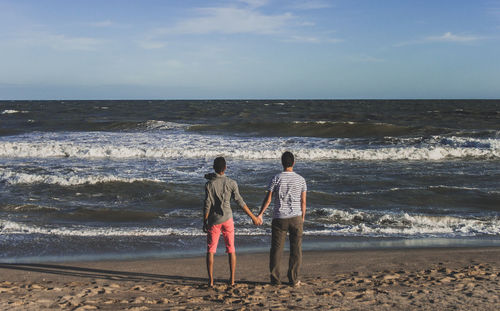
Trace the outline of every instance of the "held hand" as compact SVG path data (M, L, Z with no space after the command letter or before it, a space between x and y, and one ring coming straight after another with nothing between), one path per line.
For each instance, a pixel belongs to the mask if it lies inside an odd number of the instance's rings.
M208 225L207 221L204 221L203 224L203 231L204 233L208 233Z
M261 215L260 214L257 218L260 226L261 225L263 224L263 216Z
M253 218L252 220L254 225L258 226L262 224L262 221L257 217L253 217Z

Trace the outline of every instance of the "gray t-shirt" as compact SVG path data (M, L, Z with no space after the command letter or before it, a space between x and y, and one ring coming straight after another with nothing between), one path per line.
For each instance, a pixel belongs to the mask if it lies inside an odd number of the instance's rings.
M209 214L208 221L209 226L222 223L232 218L232 211L230 205L230 201L231 197L242 209L246 205L243 199L239 193L238 185L235 181L224 175L215 174L213 178L206 183L205 190L204 215Z
M272 192L274 197L274 205L273 218L290 218L298 216L302 216L301 203L301 193L307 191L307 186L304 178L295 172L282 172L273 177L269 185L268 190Z

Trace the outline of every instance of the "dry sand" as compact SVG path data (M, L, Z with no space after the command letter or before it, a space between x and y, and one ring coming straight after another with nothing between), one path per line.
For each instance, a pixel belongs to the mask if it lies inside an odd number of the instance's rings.
M326 310L500 310L500 305L500 248L416 249L304 252L301 277L302 285L297 288L286 285L272 286L268 283L268 254L238 254L237 278L238 284L234 287L227 287L225 279L228 275L227 256L217 256L215 268L216 284L214 288L206 287L205 258L157 259L133 261L108 261L28 264L0 264L0 310L270 310L305 310L309 309ZM286 255L282 269L286 269Z

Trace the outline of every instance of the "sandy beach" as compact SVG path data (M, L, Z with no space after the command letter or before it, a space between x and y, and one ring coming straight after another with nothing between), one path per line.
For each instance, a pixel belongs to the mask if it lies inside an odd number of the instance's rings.
M206 274L204 258L158 259L131 261L105 261L27 264L0 264L0 310L222 310L285 310L289 309L352 310L497 310L500 302L500 285L498 275L500 271L500 247L487 248L442 248L304 252L300 287L291 287L287 285L271 286L268 282L268 254L238 254L237 278L238 284L234 287L227 286L227 259L225 255L217 256L215 262L216 285L213 289L206 286ZM285 255L283 269L287 267Z

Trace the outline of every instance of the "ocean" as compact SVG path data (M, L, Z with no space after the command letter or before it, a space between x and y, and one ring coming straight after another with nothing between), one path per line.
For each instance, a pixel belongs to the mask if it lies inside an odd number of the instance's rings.
M254 213L258 212L270 178L281 170L280 154L287 149L296 155L295 170L307 180L308 200L303 247L307 250L437 246L442 247L500 245L500 100L231 100L135 101L119 100L114 101L0 101L0 262L197 256L205 253L206 247L202 224L205 174L211 172L214 157L225 156L228 164L227 175L237 181L243 198ZM263 226L255 227L247 216L234 203L237 252L268 251L270 241L271 207L266 214ZM218 253L225 251L221 240Z

